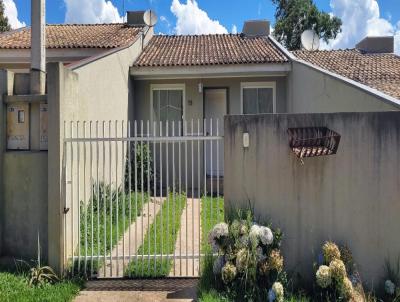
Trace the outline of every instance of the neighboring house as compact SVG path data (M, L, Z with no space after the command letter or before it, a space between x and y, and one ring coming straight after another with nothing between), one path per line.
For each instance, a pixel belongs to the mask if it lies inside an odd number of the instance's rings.
M140 35L142 28L141 26L129 26L125 24L52 24L46 26L46 36L47 62L62 62L66 64L70 63L109 52L110 50L114 50L126 47L133 43ZM30 67L30 45L31 41L30 26L15 30L0 35L0 68L9 68L15 71L22 72L28 72Z

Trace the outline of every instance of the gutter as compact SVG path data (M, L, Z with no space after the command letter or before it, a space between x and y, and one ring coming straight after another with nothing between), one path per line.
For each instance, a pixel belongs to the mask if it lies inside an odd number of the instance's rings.
M400 100L367 85L360 83L348 78L327 70L318 66L298 58L284 47L274 38L270 35L269 37L274 44L286 55L293 61L304 65L313 69L336 79L347 84L354 86L364 91L371 95L375 96L392 105L394 104L400 108Z

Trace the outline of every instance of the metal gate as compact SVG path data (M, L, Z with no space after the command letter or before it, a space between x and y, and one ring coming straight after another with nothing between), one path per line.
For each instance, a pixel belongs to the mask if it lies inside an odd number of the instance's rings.
M202 258L209 248L207 242L208 233L214 224L224 219L223 204L223 137L219 135L222 126L218 120L189 121L141 122L65 122L64 137L64 170L65 175L64 240L65 263L70 275L83 274L90 278L113 277L140 277L199 276Z

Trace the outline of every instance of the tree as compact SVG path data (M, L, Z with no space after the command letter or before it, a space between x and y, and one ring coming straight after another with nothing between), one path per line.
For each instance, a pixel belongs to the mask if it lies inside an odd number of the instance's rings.
M10 31L11 27L9 24L8 19L5 15L4 12L4 5L3 0L0 0L0 32Z
M278 41L284 45L288 50L297 50L301 48L301 35L305 30L312 29L318 34L320 38L327 42L331 39L336 38L337 34L341 32L341 28L342 22L340 18L332 16L327 13L318 10L318 9L312 0L272 0L273 4L276 5L276 10L275 14L276 22L274 30L274 35Z

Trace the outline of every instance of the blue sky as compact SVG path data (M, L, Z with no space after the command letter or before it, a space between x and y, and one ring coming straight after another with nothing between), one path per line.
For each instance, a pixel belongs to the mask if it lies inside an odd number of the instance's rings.
M133 0L46 0L47 10L46 17L48 23L62 23L66 22L83 23L91 23L119 21L123 13L123 1L125 5L125 10L139 10L151 8L155 10L160 18L156 28L156 33L174 34L220 32L240 31L245 20L265 18L274 21L274 7L270 0ZM342 17L343 23L343 35L325 47L332 48L352 47L361 38L366 35L383 35L389 34L398 35L397 43L400 50L400 0L314 0L318 7L323 10ZM4 0L6 8L13 2L16 6L17 12L10 12L11 15L17 13L18 25L30 25L30 0Z

